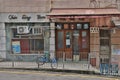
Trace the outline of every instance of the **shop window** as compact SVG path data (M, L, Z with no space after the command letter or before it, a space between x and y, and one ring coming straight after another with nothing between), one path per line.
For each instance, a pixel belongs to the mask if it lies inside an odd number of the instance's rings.
M82 37L86 37L87 36L87 32L86 31L82 31Z
M32 34L37 35L41 35L42 33L42 27L33 27L32 30Z
M27 38L31 35L41 35L43 32L42 27L32 27L29 31L29 33L21 33L23 34L19 33L18 32L17 28L11 28L12 36L12 38Z
M108 30L100 30L100 37L109 37L110 35L110 31Z
M100 30L100 45L103 46L110 46L110 31L108 30Z
M87 48L87 44L88 46L87 41L87 32L86 31L82 31L82 48Z
M100 40L101 46L109 46L109 44L110 44L108 39L102 39Z
M39 51L44 50L44 39L32 39L30 42L32 52L33 51Z
M88 23L86 23L83 25L83 29L89 29L89 27Z
M49 38L45 36L47 35L48 37L49 33L49 30L48 32L49 28L46 26L45 25L46 25L44 22L44 24L39 23L41 24L27 23L13 23L15 24L9 23L11 24L7 23L6 24L7 27L5 28L8 29L9 33L7 31L7 38L9 39L9 43L11 43L15 41L19 41L20 45L20 51L19 53L25 54L30 53L34 53L39 51L43 51L45 46L48 42L47 42L48 40L45 42L46 41L44 40ZM29 27L26 29L29 29L29 32L28 33L24 33L23 31L23 33L19 33L18 31L18 27L22 27L24 28ZM46 30L46 35L45 33L43 37L43 28L45 32ZM13 44L10 45L13 46ZM49 25L48 23L47 25ZM45 26L41 26L43 25ZM16 44L15 45L16 47Z
M74 30L73 32L73 36L79 36L79 30Z
M101 29L100 32L100 54L103 55L108 55L109 57L110 53L110 31L108 30Z
M20 37L16 35L18 35L17 30L16 28L12 28L12 37L14 38L18 38Z
M77 24L77 29L82 29L82 24Z

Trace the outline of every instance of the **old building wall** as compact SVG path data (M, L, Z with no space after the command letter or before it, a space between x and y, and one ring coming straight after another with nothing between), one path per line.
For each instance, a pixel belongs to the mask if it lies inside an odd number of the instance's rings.
M120 4L117 3L120 3L115 1L117 0L74 0L76 1L72 0L11 0L13 1L9 0L0 0L0 12L49 12L51 8L101 8L112 7L116 7Z
M49 12L50 8L50 7L49 3L50 5L50 0L11 0L13 1L9 0L0 0L0 12L20 12L18 13L23 12L32 12L30 13L35 12Z
M102 46L100 42L101 39L100 34L100 30L107 30L111 31L112 24L111 23L111 18L107 16L105 17L91 18L90 21L90 58L95 58L96 59L96 63L94 60L92 63L94 64L95 62L97 67L99 67L100 61L100 56L104 56L105 55L101 55L101 46ZM111 54L109 51L109 56ZM109 50L110 52L110 47ZM105 34L107 34L106 32Z
M90 33L90 56L91 54L90 58L95 58L96 59L96 63L95 61L97 67L99 67L99 60L100 46L100 41L99 32L95 33ZM94 62L93 61L93 63L94 63Z
M119 68L120 66L120 61L119 63L120 59L120 29L118 28L112 30L111 39L111 63L115 63L119 64Z

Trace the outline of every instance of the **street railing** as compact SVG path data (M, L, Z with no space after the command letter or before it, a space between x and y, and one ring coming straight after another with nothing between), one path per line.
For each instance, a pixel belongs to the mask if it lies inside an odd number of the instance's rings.
M11 51L0 51L2 54L2 52L6 52L7 53L7 57L9 58L1 60L0 64L0 68L24 68L39 69L51 69L55 70L51 67L51 63L49 61L42 65L37 64L36 60L38 60L36 59L42 55L45 55L47 59L48 58L49 58L52 56L49 54L54 52L56 57L55 58L57 62L58 65L57 66L55 69L62 70L71 70L86 71L93 71L97 73L100 73L104 75L104 74L113 75L120 75L119 72L119 68L117 67L118 68L116 73L115 71L116 67L111 64L110 68L109 66L109 72L108 70L106 74L105 70L106 72L106 67L102 66L102 68L100 64L100 69L97 68L91 64L90 60L90 56L88 55L81 54L80 52L67 52L61 51L57 52L51 51L39 51L38 53L32 54L21 54L11 53Z

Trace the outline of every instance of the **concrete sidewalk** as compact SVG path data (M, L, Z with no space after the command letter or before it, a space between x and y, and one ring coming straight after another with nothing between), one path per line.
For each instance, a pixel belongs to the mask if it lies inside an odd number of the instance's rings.
M93 67L90 65L84 62L80 63L82 62L63 62L65 63L61 62L58 62L58 66L54 69L51 67L51 63L45 63L45 64L38 67L38 64L35 62L11 62L13 61L9 62L5 61L6 62L0 62L0 69L16 69L31 70L45 70L49 71L47 70L52 71L60 71L71 72L75 72L89 74L100 74L100 70L94 67ZM109 74L112 75L116 75L120 76L120 69L118 74Z
M65 63L61 62L58 62L58 66L57 66L56 70L67 70L71 71L69 70L74 71L86 71L90 72L88 71L94 72L99 74L101 72L99 70L86 63L82 63L76 62L72 63L74 62L63 62ZM18 68L29 69L38 69L38 64L35 62L8 62L4 61L6 62L0 62L0 68L17 68L20 69ZM50 63L46 63L43 65L39 66L39 69L52 69L51 64Z

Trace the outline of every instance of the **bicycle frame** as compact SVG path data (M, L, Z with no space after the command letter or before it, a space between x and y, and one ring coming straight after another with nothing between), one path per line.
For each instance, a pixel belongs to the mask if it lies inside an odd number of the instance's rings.
M51 57L47 58L45 55L42 55L38 57L36 61L36 62L38 65L38 67L45 64L46 63L50 63L51 65L51 67L52 69L57 68L58 64L56 59L54 58L49 58Z

